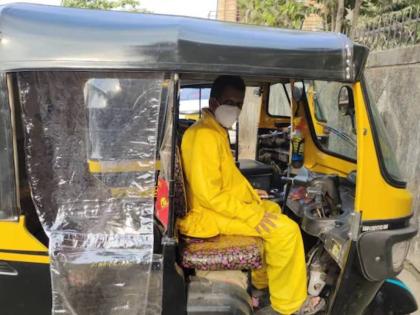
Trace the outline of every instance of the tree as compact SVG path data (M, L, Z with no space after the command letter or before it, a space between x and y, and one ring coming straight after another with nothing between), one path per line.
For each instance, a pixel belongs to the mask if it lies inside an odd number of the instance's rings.
M241 22L255 24L291 28L300 28L306 16L312 13L315 13L323 17L327 30L339 32L345 32L352 37L357 24L367 19L372 19L389 12L398 11L409 6L419 6L420 0L304 0L237 0L240 19Z
M336 21L335 28L335 32L340 32L342 31L343 19L344 19L345 5L344 0L338 0L338 4Z
M62 5L66 7L80 8L97 9L107 10L120 9L128 11L137 11L140 4L138 0L63 0Z
M238 0L238 8L240 15L240 21L246 23L289 28L300 28L301 25L305 16L305 6L302 2L282 0Z
M355 2L352 19L351 26L352 26L351 29L350 37L353 38L354 38L355 32L355 30L358 24L358 20L360 12L360 10L363 0L355 0Z

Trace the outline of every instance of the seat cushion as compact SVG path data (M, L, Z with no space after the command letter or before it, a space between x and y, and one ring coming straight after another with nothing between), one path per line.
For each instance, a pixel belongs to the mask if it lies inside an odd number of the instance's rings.
M185 238L182 253L182 263L183 267L199 270L244 270L257 269L262 266L262 262L263 242L261 238L244 236L229 236L222 235L207 239Z

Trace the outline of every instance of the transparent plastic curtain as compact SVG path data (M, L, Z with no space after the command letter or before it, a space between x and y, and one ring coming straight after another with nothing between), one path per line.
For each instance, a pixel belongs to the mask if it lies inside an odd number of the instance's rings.
M17 74L25 131L25 153L32 197L42 224L50 239L49 247L53 296L52 314L161 314L162 281L161 256L153 254L153 224L154 194L156 179L156 154L158 122L163 86L169 84L163 79L163 74L83 72L29 72Z
M15 178L13 154L13 145L11 111L9 104L6 74L0 74L0 162L0 220L17 220L17 208L15 182Z

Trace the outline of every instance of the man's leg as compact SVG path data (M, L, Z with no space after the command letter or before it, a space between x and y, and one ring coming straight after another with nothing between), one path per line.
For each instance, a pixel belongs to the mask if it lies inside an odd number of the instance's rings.
M264 231L260 234L254 229L239 220L233 220L223 222L219 227L221 234L232 235L258 236L264 238L264 255L267 271L272 307L281 314L291 314L298 310L307 297L307 290L306 269L302 237L298 225L293 221L281 213L275 222L277 226L268 232ZM266 284L266 278L264 270L260 270L253 274L253 283L258 288L263 288ZM279 206L273 206L273 203L268 203L264 205L269 212L279 211Z
M267 267L267 271L269 282L270 300L274 309L282 314L290 314L298 310L305 300L307 296L307 287L306 268L303 243L299 227L296 223L283 214L276 221L276 227L269 232L262 231L262 236L264 240L265 259Z
M252 283L255 288L260 290L263 289L267 288L269 283L268 281L268 277L266 264L264 258L264 265L262 268L252 271ZM267 200L263 200L263 204L266 211L272 213L276 214L280 214L281 212L280 207L275 203ZM258 233L256 235L260 236Z

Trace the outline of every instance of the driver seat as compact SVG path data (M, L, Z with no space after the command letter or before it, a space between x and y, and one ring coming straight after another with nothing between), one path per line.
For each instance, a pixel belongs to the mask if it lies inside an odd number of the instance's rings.
M236 270L248 270L261 268L263 264L263 242L261 238L255 237L235 235L220 235L210 238L193 238L186 236L181 236L181 264L184 268L205 271ZM179 144L176 148L175 165L175 196L174 203L175 213L178 218L185 216L189 210L186 195L185 180L182 165Z

